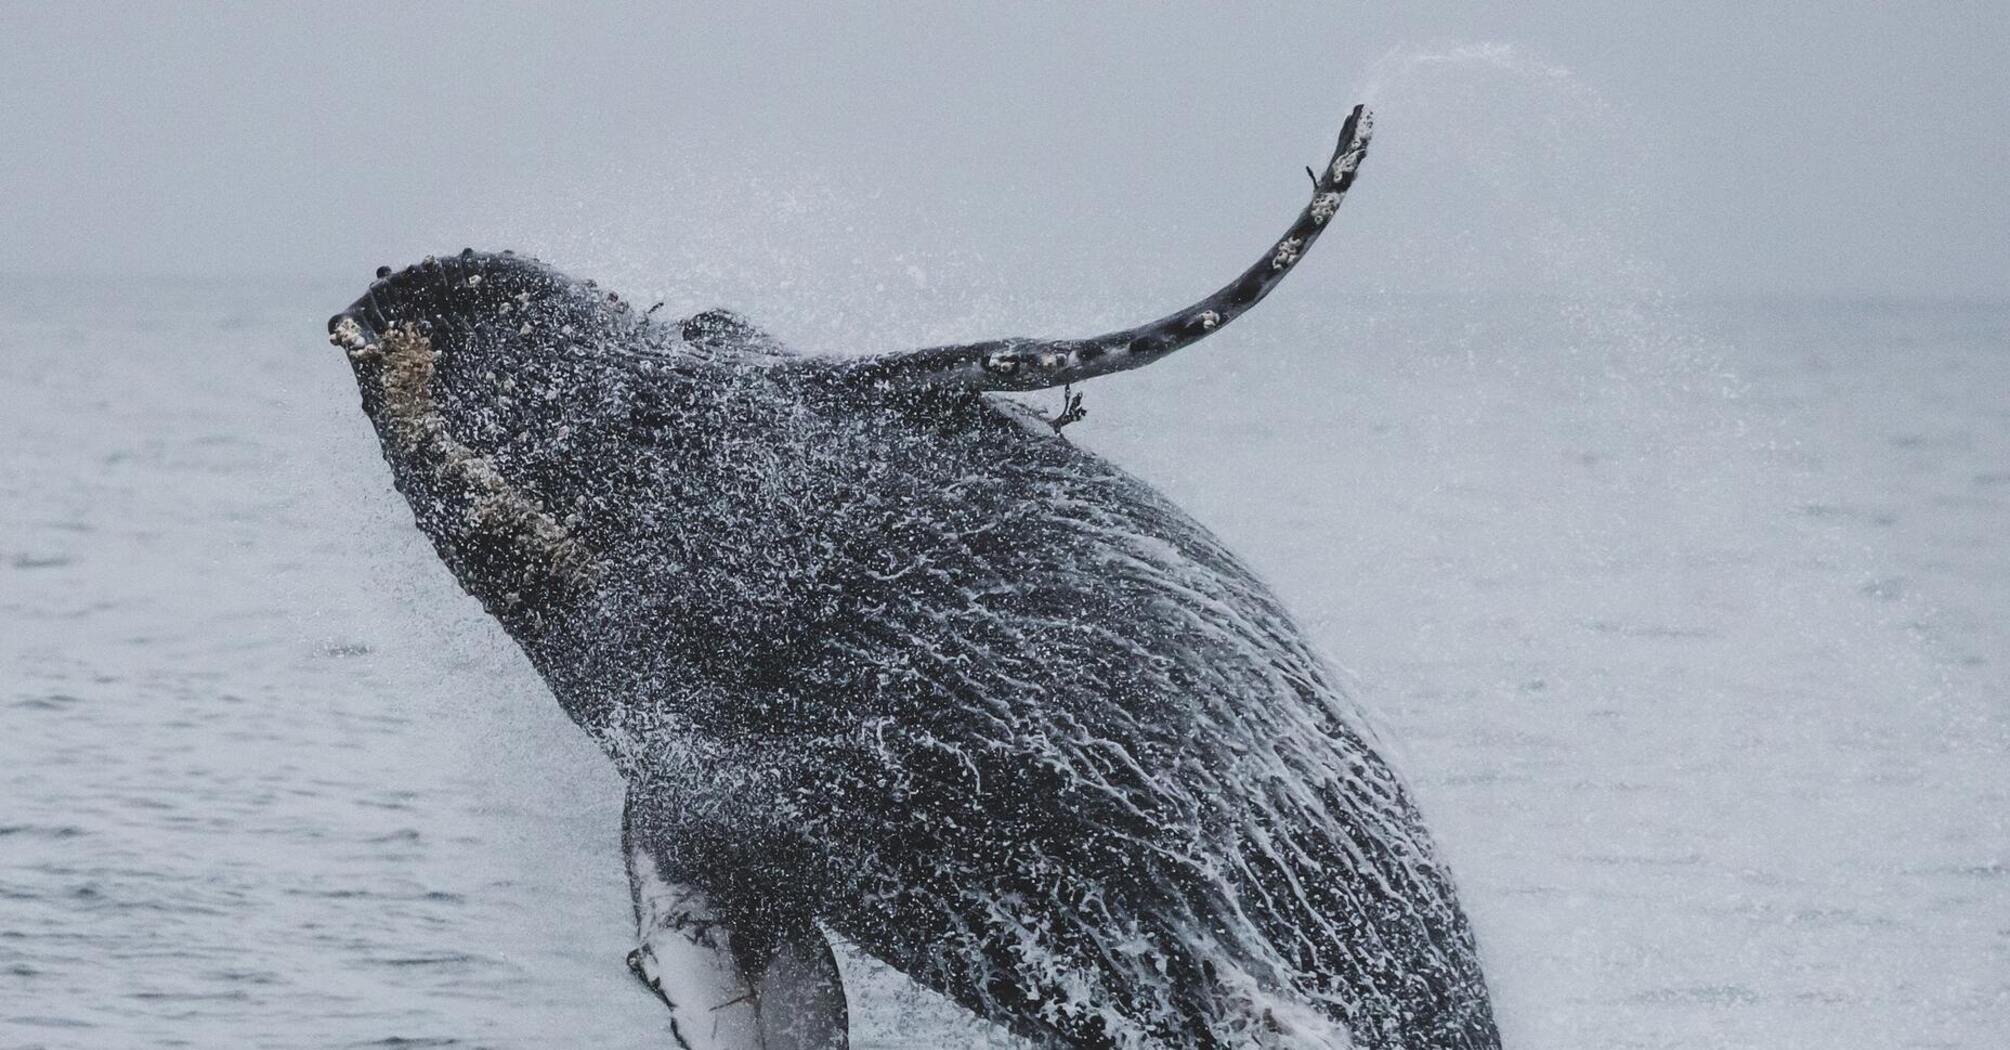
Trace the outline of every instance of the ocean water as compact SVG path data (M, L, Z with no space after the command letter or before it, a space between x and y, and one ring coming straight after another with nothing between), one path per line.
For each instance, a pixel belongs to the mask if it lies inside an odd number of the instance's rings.
M2010 1022L2010 305L1826 301L1280 297L1235 331L1155 367L1088 386L1088 419L1067 433L1162 486L1266 573L1386 727L1464 890L1510 1045L1530 1048L1998 1046ZM620 783L410 526L321 322L355 289L184 282L24 281L0 288L0 1048L669 1046L667 1015L622 965L632 934L617 837ZM1009 1042L867 961L846 959L860 1047L1004 1047Z

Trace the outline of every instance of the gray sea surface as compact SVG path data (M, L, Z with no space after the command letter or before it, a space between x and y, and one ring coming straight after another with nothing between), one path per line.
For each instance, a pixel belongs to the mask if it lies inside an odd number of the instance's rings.
M1265 573L1386 727L1464 892L1511 1047L1998 1047L2010 1025L2010 304L1852 301L1498 299L1281 295L1237 330L1157 366L1086 387L1088 418L1067 434L1160 485ZM619 780L413 530L321 323L356 287L25 279L0 284L0 1048L669 1046L667 1014L622 965L633 934L618 850ZM1007 1041L869 961L846 957L861 1047L1007 1046Z

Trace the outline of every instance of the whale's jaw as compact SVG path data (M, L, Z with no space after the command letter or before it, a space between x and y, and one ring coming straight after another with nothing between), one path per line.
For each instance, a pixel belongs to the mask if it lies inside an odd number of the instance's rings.
M385 458L420 524L464 587L507 625L529 626L588 594L605 570L602 559L566 515L511 471L495 435L513 425L511 407L540 362L567 334L603 331L629 321L591 289L521 256L467 252L446 259L432 258L394 274L384 270L363 296L328 321L329 341L343 350L354 371L365 411L379 433Z

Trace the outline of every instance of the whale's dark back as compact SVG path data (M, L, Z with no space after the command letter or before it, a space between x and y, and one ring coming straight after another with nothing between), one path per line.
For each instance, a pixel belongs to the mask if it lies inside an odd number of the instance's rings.
M1469 929L1403 785L1375 752L1371 734L1276 599L1215 537L1147 486L985 394L877 389L779 349L729 314L663 324L528 260L480 255L434 262L381 281L346 314L372 338L420 324L432 357L429 402L452 443L414 448L378 361L361 354L357 372L399 486L456 576L520 641L569 713L598 738L651 803L649 817L688 845L690 876L741 912L781 923L817 921L926 984L1023 1031L1105 1046L1138 1035L1178 1045L1230 1044L1250 1034L1206 1028L1224 1000L1268 1005L1285 1030L1294 1008L1346 1025L1360 1046L1484 1047L1498 1044ZM581 555L555 570L512 527ZM481 462L457 475L426 459L457 447ZM511 513L497 513L483 469L506 482Z

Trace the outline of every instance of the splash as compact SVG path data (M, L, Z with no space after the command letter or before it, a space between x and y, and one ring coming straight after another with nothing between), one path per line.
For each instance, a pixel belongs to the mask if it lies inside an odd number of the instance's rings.
M1578 79L1571 69L1532 57L1512 44L1500 42L1473 42L1433 50L1411 47L1394 48L1372 65L1359 81L1354 95L1370 106L1382 105L1385 90L1392 84L1423 72L1441 68L1494 70L1518 78L1551 82L1565 86L1569 91L1604 106L1598 94Z

